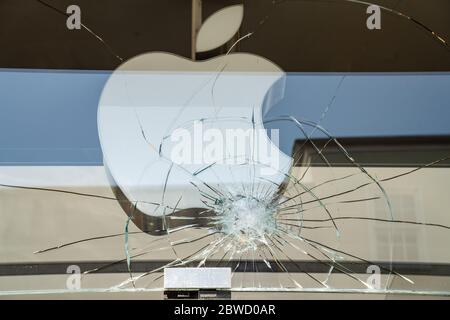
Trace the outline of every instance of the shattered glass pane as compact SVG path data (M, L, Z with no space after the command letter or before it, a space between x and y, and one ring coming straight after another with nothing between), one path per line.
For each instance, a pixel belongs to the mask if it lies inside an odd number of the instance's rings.
M250 15L256 24L245 21L233 39L226 38L219 52L199 53L195 60L164 52L146 52L134 57L122 57L102 35L85 23L81 27L120 63L112 72L50 72L0 69L5 120L10 102L19 103L13 89L17 82L31 87L45 79L54 89L58 82L76 78L77 83L92 83L99 87L96 124L103 165L39 166L8 159L20 158L20 151L1 140L5 160L0 173L1 262L0 287L2 295L80 293L145 293L160 296L164 293L164 270L168 268L231 268L231 288L225 289L237 294L264 292L309 293L411 294L450 296L449 216L445 213L450 204L447 194L449 189L450 129L448 122L448 73L427 74L421 73L359 74L347 73L315 74L288 72L267 57L245 50L251 43L270 33L266 28L281 10L322 4L330 1L268 1L268 15ZM444 35L399 9L379 3L381 10L431 38L441 54L449 59L448 43ZM374 5L366 1L345 0L338 4L354 10ZM425 136L425 143L403 141L402 136ZM44 1L36 2L66 17L65 11ZM67 157L81 150L64 150L58 150ZM90 160L95 150L82 149Z

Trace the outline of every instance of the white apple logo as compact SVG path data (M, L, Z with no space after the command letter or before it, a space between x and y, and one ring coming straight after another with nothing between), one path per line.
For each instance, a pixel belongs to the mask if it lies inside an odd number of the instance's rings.
M98 117L99 136L105 163L114 181L128 200L137 205L137 209L147 215L158 216L171 213L169 208L204 208L205 204L199 192L202 183L217 191L232 192L233 188L243 188L256 183L281 183L290 168L292 159L283 153L265 136L264 142L269 145L271 157L276 158L278 174L273 175L270 182L265 181L263 172L252 172L248 165L211 164L207 162L182 165L174 164L167 156L173 148L168 136L179 128L193 130L198 119L208 129L216 129L223 132L230 128L239 129L263 129L262 120L263 112L282 97L284 89L284 72L273 63L262 57L247 53L232 53L203 61L193 61L173 54L161 52L150 52L133 57L115 70L106 83L99 102ZM199 32L197 40L197 51L211 50L230 40L239 28L243 17L243 5L227 7L206 20ZM267 167L271 167L271 159L260 160ZM201 170L209 165L210 170ZM252 156L246 153L243 158Z

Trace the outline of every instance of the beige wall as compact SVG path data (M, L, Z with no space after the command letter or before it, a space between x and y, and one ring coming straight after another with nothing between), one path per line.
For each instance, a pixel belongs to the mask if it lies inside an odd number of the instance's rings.
M110 261L124 258L124 238L120 237L86 242L41 254L33 254L34 251L85 238L124 232L126 216L116 201L86 197L61 193L0 187L0 263L66 262L68 266L80 261ZM338 240L332 229L318 230L305 230L304 235L324 242L372 261L389 260L392 247L392 261L450 263L450 230L426 226L415 226L382 222L341 220L337 222L342 235ZM443 168L428 168L383 184L393 205L394 219L408 220L450 225L450 170ZM0 181L10 184L48 187L109 196L113 197L102 167L0 167ZM380 194L380 190L370 185L349 196L330 199L326 202L334 217L343 216L354 216L388 218L387 211L382 199L368 202L335 204L339 201L369 197ZM67 275L52 276L0 276L0 291L64 289ZM391 289L437 291L450 291L450 277L438 277L410 276L416 284L410 285L398 277L389 278L388 284ZM153 237L145 234L130 236L130 248L154 250L140 259L173 259L174 255L166 238L152 244ZM252 287L256 284L271 287L290 282L285 273L263 273L255 275L239 273L232 279L235 287ZM353 168L334 168L332 174L328 168L311 168L303 181L310 188L326 180L347 175ZM128 275L124 274L95 274L84 277L83 288L107 288L126 279ZM317 195L324 196L352 188L365 181L367 177L362 176L316 189ZM380 179L408 171L404 168L369 168L370 173ZM333 285L337 288L351 288L356 286L345 276L333 275ZM141 284L150 288L162 288L162 281L155 276L146 278ZM271 297L275 293L236 293L236 297ZM309 209L307 218L327 218L321 209ZM307 283L305 276L299 273L292 276L301 283ZM304 298L304 294L299 293L285 294L290 297ZM288 253L296 259L306 259L295 252ZM159 298L163 293L148 293L148 297ZM293 173L299 178L302 169L297 167ZM80 297L92 297L89 293L79 293Z

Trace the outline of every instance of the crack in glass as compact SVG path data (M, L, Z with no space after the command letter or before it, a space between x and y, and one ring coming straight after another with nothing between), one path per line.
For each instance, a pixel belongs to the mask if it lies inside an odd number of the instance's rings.
M132 96L128 97L143 140L150 149L157 150L158 156L163 163L164 178L153 201L138 198L128 199L121 196L112 197L54 189L0 184L4 187L64 193L82 197L95 197L105 201L118 201L128 208L129 217L122 232L85 238L39 250L34 254L43 254L82 243L124 237L124 258L94 269L84 271L83 275L94 274L115 264L126 263L129 278L106 290L148 290L161 288L162 272L167 267L228 267L232 269L233 283L232 290L268 291L279 290L335 292L390 292L392 277L397 276L410 285L415 283L411 279L394 268L395 255L393 247L397 225L419 226L449 230L450 226L428 222L397 219L389 195L384 186L388 182L413 174L420 170L432 167L450 158L446 157L401 173L379 178L357 162L340 141L321 125L337 96L346 76L341 77L334 94L317 122L286 115L268 119L255 120L254 109L250 117L220 116L222 107L216 96L216 86L222 77L226 77L228 64L225 58L201 84L199 90L192 93L179 111L178 116L196 99L198 93L209 86L213 112L207 117L181 123L175 118L158 145L151 142L138 107ZM209 128L226 128L230 124L248 130L253 137L258 134L256 128L275 123L294 125L304 142L292 156L291 167L278 169L272 176L265 177L256 172L271 167L254 156L256 138L249 142L243 154L236 155L224 154L222 160L192 167L181 165L170 160L173 147L172 134L180 129L193 133L197 121ZM385 225L388 245L381 263L341 247L341 237L351 237L346 224L353 221ZM307 146L314 152L313 157L320 158L325 164L326 179L311 184L306 179L314 167L301 164ZM171 252L173 259L159 267L139 273L133 272L133 263L140 258L153 256L163 251ZM381 203L383 216L350 216L345 213L348 206L357 206L371 202ZM382 284L376 288L368 279L368 275L352 268L352 262L379 266L383 274ZM380 6L383 10L408 20L425 30L448 50L448 43L438 34L417 20L391 8ZM347 161L345 174L338 173L324 152L331 147L335 148ZM135 222L139 211L145 209L147 215L152 216L153 228L130 232L131 223ZM230 57L237 44L252 36L270 17L266 16L255 30L244 35L231 45L225 56ZM132 236L148 232L148 244L141 247L132 247ZM125 61L112 50L104 39L86 26L82 27L109 49L120 62ZM303 261L314 262L322 266L325 271L320 273L311 271ZM183 206L186 197L192 197L203 206L189 207ZM369 1L345 0L343 2L361 5L373 5ZM325 144L312 137L317 132L326 138ZM180 178L183 182L182 190L177 191L175 182ZM66 15L43 1L36 0L44 5ZM276 281L266 276L271 273L276 275ZM351 281L342 286L342 277ZM288 1L272 1L273 6ZM216 183L210 184L211 177L216 177Z

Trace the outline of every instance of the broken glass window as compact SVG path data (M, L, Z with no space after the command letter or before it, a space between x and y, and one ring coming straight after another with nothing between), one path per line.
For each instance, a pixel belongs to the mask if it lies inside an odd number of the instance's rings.
M204 267L224 267L232 269L232 292L341 292L449 295L449 281L439 281L441 276L448 280L449 256L445 246L450 226L447 215L440 213L449 206L446 196L449 154L446 149L438 156L409 168L397 168L389 163L360 163L360 155L367 151L349 147L326 126L331 113L343 111L336 106L350 87L368 79L347 73L328 75L327 94L315 120L301 113L308 107L286 95L302 74L288 73L268 58L241 50L247 41L264 34L265 26L274 12L291 1L270 2L268 15L257 18L257 25L241 27L244 11L242 4L225 8L210 16L198 31L199 39L195 47L201 53L196 61L168 53L150 52L128 59L122 58L102 36L85 24L82 28L96 39L117 59L120 66L108 76L99 101L98 128L104 164L104 174L91 172L82 177L92 184L87 192L75 188L61 189L43 185L43 169L13 169L5 174L1 185L6 193L23 192L38 198L45 195L71 213L80 201L89 214L82 215L82 224L74 217L58 220L37 219L36 226L41 234L52 224L71 229L70 221L78 221L69 241L65 235L51 235L35 245L33 269L39 270L42 259L53 261L71 260L82 272L79 292L160 292L164 291L163 274L165 268ZM50 282L47 287L28 287L4 277L4 294L31 292L62 292L73 290L67 287L67 273L47 266L47 274L62 273L64 288ZM405 21L433 39L448 58L448 45L443 36L418 20L394 8L380 6L382 11ZM15 194L7 194L4 207L28 213L30 208L14 202ZM20 252L10 252L6 245L3 250L7 262L20 261ZM26 236L15 229L9 231L7 222L2 232L16 239ZM339 5L366 7L373 3L348 0ZM297 143L282 141L287 128ZM96 190L95 178L99 178L109 189ZM62 15L67 14L53 5L37 1ZM317 5L322 1L293 1L297 4L308 2ZM222 46L219 56L207 56ZM12 269L5 266L4 276L11 275ZM75 181L78 173L65 171ZM106 254L109 261L94 258ZM34 231L33 220L26 220ZM5 222L11 219L6 209ZM302 94L302 85L294 88ZM234 34L244 28L249 32ZM423 276L432 278L427 284ZM227 25L232 17L236 23Z

